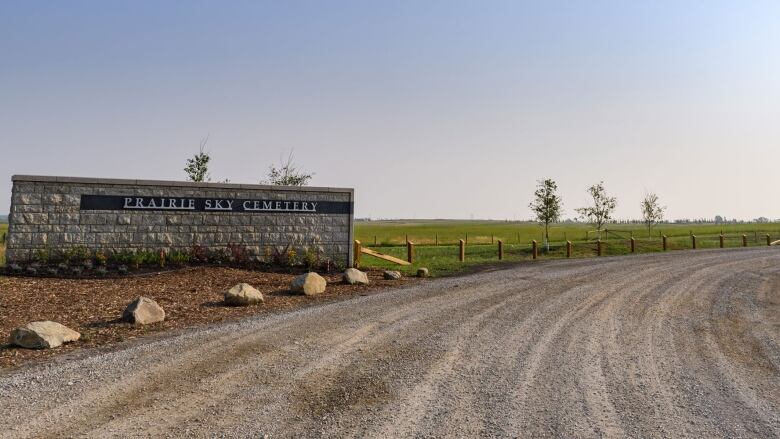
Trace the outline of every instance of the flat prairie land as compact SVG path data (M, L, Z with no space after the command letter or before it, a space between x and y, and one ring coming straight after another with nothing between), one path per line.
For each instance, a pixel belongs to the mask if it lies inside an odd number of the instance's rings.
M527 244L534 240L543 241L544 228L533 222L519 222L483 220L389 220L387 221L356 221L355 226L355 238L367 245L375 246L404 245L407 237L411 241L421 245L435 244L437 237L439 244L457 244L458 240L468 238L468 244L485 244L501 239L506 243ZM670 237L688 237L692 234L699 235L717 235L722 232L732 238L737 238L742 234L746 234L753 239L760 239L767 233L780 238L780 223L750 223L748 224L661 224L653 227L651 236L657 238L664 234ZM556 242L593 240L596 236L593 225L580 223L558 223L550 226L550 242ZM637 238L648 238L648 230L641 224L609 224L604 227L608 232L602 235L602 239L629 237L633 234Z
M538 258L543 259L566 258L566 240L573 241L572 258L597 256L597 236L591 225L574 223L555 224L550 227L550 248L543 246L543 227L528 222L431 220L386 221L356 222L355 237L365 246L402 259L407 259L406 239L415 243L414 262L411 266L401 266L365 255L361 259L361 267L395 269L411 275L420 267L427 267L435 277L469 269L474 266L498 262L498 239L504 242L504 262L532 261L532 240L538 241ZM602 256L626 255L631 253L630 238L635 236L635 253L663 252L663 241L660 235L667 235L667 250L690 250L693 246L692 234L696 236L696 249L716 249L720 247L719 234L724 232L724 248L743 247L743 234L748 247L767 246L767 233L772 241L780 238L780 223L761 224L692 224L688 225L664 224L654 227L650 237L645 227L637 224L609 224L602 233ZM458 242L461 238L467 242L465 263L458 260L459 249Z

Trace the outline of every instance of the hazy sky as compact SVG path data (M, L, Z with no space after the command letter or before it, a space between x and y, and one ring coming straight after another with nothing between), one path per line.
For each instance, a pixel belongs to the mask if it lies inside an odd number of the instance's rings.
M357 217L530 218L528 204L537 179L548 177L558 180L568 217L587 202L586 187L603 179L609 192L618 197L618 217L639 217L639 202L646 190L658 192L671 217L779 217L780 144L780 2L683 1L506 1L282 1L268 2L114 2L0 2L0 213L8 212L13 173L128 178L183 179L184 160L196 150L200 139L209 134L213 178L256 183L279 157L294 148L298 163L316 173L312 185L355 187Z

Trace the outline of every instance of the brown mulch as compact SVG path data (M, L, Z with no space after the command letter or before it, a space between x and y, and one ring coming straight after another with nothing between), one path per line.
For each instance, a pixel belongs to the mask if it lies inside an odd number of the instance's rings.
M220 267L198 267L169 272L124 277L112 279L65 279L0 276L0 368L8 368L86 348L102 347L158 332L237 319L246 316L284 310L361 294L386 287L402 285L415 280L408 278L398 281L383 280L381 271L368 271L371 284L364 286L342 284L340 273L322 275L329 281L325 294L312 297L292 294L289 290L290 282L297 274L264 272ZM56 349L32 350L14 347L5 343L12 329L36 320L54 320L82 333L81 339ZM164 322L146 326L135 326L120 320L123 309L138 295L149 296L165 309L166 317ZM249 283L265 295L265 304L246 307L232 307L223 305L223 293L239 282Z

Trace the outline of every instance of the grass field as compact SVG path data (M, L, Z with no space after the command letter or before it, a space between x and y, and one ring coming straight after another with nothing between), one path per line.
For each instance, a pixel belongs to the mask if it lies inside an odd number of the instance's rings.
M429 268L433 275L446 275L472 265L497 262L497 240L504 240L504 261L532 260L531 240L539 241L539 258L565 258L565 240L573 241L573 257L585 257L596 256L596 236L591 226L583 224L557 224L550 228L550 250L543 249L543 228L532 223L493 221L422 220L418 221L385 221L357 222L355 226L355 236L363 245L406 260L406 239L415 243L415 265L403 267L368 256L362 258L362 267L393 268L410 274L423 266ZM719 248L719 236L722 231L725 236L725 247L741 247L742 235L746 235L749 246L766 245L766 234L770 235L772 240L780 239L780 223L763 224L735 224L731 225L699 224L682 225L664 224L655 227L651 237L642 225L610 225L602 236L603 243L602 254L606 256L630 254L630 240L632 233L636 240L636 251L640 253L663 251L661 235L668 236L668 250L692 249L691 233L697 236L697 249ZM466 263L459 262L457 241L461 239L467 240Z
M398 221L363 221L355 223L355 237L366 245L375 246L405 245L407 236L410 241L423 245L435 244L437 236L439 244L457 244L459 239L467 239L468 244L489 244L493 236L495 240L502 239L505 243L526 244L534 240L543 241L543 228L535 223L521 222L450 220L422 220L418 221L400 220ZM718 235L722 231L727 235L739 235L746 233L754 238L758 235L769 233L773 236L780 236L780 223L767 223L765 224L730 224L726 225L706 224L692 224L688 225L668 224L659 225L653 228L653 237L659 237L661 233L671 237L687 237L692 233L698 235ZM594 230L592 226L585 224L553 224L550 229L550 242L561 242L569 240L574 242L586 240L586 232ZM647 230L642 225L616 224L606 226L609 239L622 237L629 238L632 232L636 238L648 238ZM594 233L590 233L589 239L594 239Z

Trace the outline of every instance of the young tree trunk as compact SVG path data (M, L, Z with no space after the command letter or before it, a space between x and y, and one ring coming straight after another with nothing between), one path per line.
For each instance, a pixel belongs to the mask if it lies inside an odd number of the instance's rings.
M545 223L545 244L546 250L549 254L549 238L548 227L548 223Z

